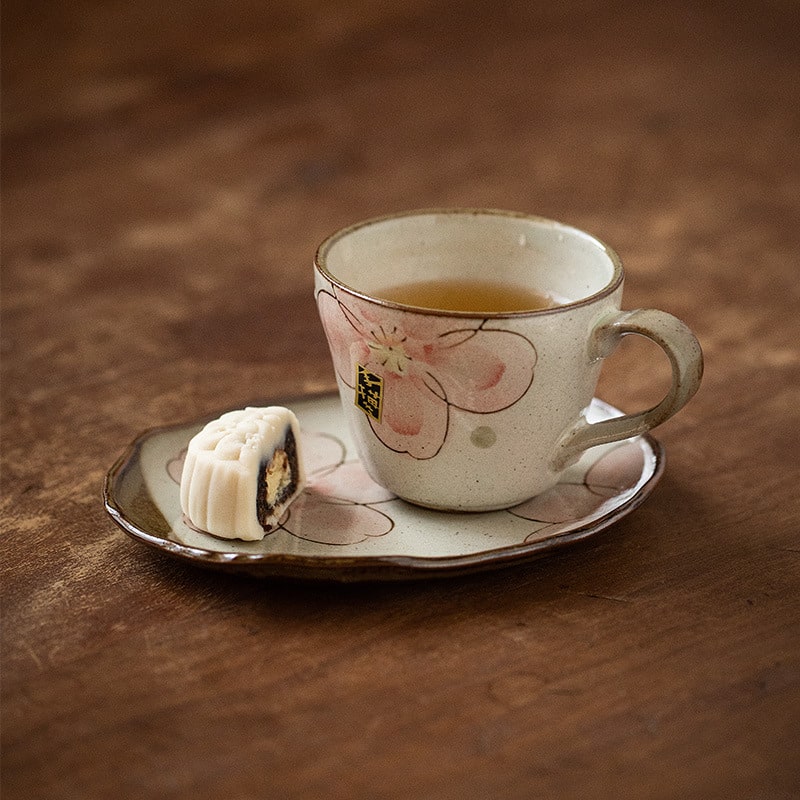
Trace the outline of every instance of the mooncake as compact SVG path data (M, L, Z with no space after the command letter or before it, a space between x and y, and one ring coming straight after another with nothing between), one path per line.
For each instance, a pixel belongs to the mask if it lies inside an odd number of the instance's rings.
M194 527L219 537L253 541L261 539L278 525L287 508L303 489L305 479L300 450L300 434L297 419L289 409L278 406L252 407L228 412L208 424L189 441L180 484L180 498L182 511Z

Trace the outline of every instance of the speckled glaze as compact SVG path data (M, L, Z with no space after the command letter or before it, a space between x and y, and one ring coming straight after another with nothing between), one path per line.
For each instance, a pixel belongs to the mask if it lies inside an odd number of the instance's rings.
M507 508L549 490L586 448L643 434L676 413L697 390L702 372L702 354L696 339L684 324L667 313L650 309L622 312L623 268L615 251L587 233L553 221L498 210L441 209L405 213L358 223L334 234L321 245L315 259L316 300L331 350L343 408L362 462L373 479L404 499L426 507L457 511L484 511ZM644 412L591 424L586 419L602 363L624 334L642 334L659 344L673 364L673 385L662 403ZM435 278L487 278L551 293L565 301L553 308L528 312L476 314L415 308L381 300L381 289L401 283Z

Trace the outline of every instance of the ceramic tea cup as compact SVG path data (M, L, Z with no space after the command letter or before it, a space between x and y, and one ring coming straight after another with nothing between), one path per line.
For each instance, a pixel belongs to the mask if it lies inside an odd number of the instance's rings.
M510 507L555 486L564 470L588 448L642 434L667 420L683 407L698 389L702 373L702 354L697 339L683 323L667 312L651 309L622 311L623 269L618 255L595 237L567 225L537 217L496 210L440 209L407 212L357 223L334 234L321 244L315 258L315 296L335 367L343 409L362 462L372 478L405 500L430 508L458 511L484 511ZM672 364L672 384L665 398L651 409L590 424L586 417L603 361L626 334L643 335L661 346Z

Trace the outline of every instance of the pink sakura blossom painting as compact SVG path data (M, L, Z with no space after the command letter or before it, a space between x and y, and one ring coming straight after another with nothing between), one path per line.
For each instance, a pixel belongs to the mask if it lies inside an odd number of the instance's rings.
M447 438L451 407L482 415L498 412L515 404L529 389L534 379L537 353L533 343L518 333L490 328L489 321L418 315L411 316L400 309L380 308L378 314L374 305L350 296L341 301L332 290L319 292L317 298L320 314L330 345L334 366L341 380L355 390L354 364L362 365L365 370L380 373L385 384L384 403L381 413L368 419L373 432L387 448L421 460L435 458Z

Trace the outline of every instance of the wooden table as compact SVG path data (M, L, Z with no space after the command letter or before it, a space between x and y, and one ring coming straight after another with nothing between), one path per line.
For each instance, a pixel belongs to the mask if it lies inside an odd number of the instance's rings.
M356 2L12 3L3 4L2 468L2 780L5 798L85 798L795 798L800 792L800 395L798 256L800 249L800 55L796 1L552 3ZM531 564L446 580L348 585L262 580L197 569L126 538L105 513L100 496L104 475L121 450L144 428L188 420L260 397L282 398L333 387L333 373L312 299L311 258L318 241L342 224L402 208L454 205L503 207L552 217L590 230L617 248L628 268L626 307L662 307L687 321L704 344L707 376L695 400L657 433L668 454L667 473L642 507L600 535ZM631 411L659 396L668 370L649 344L627 341L605 368L597 394Z

